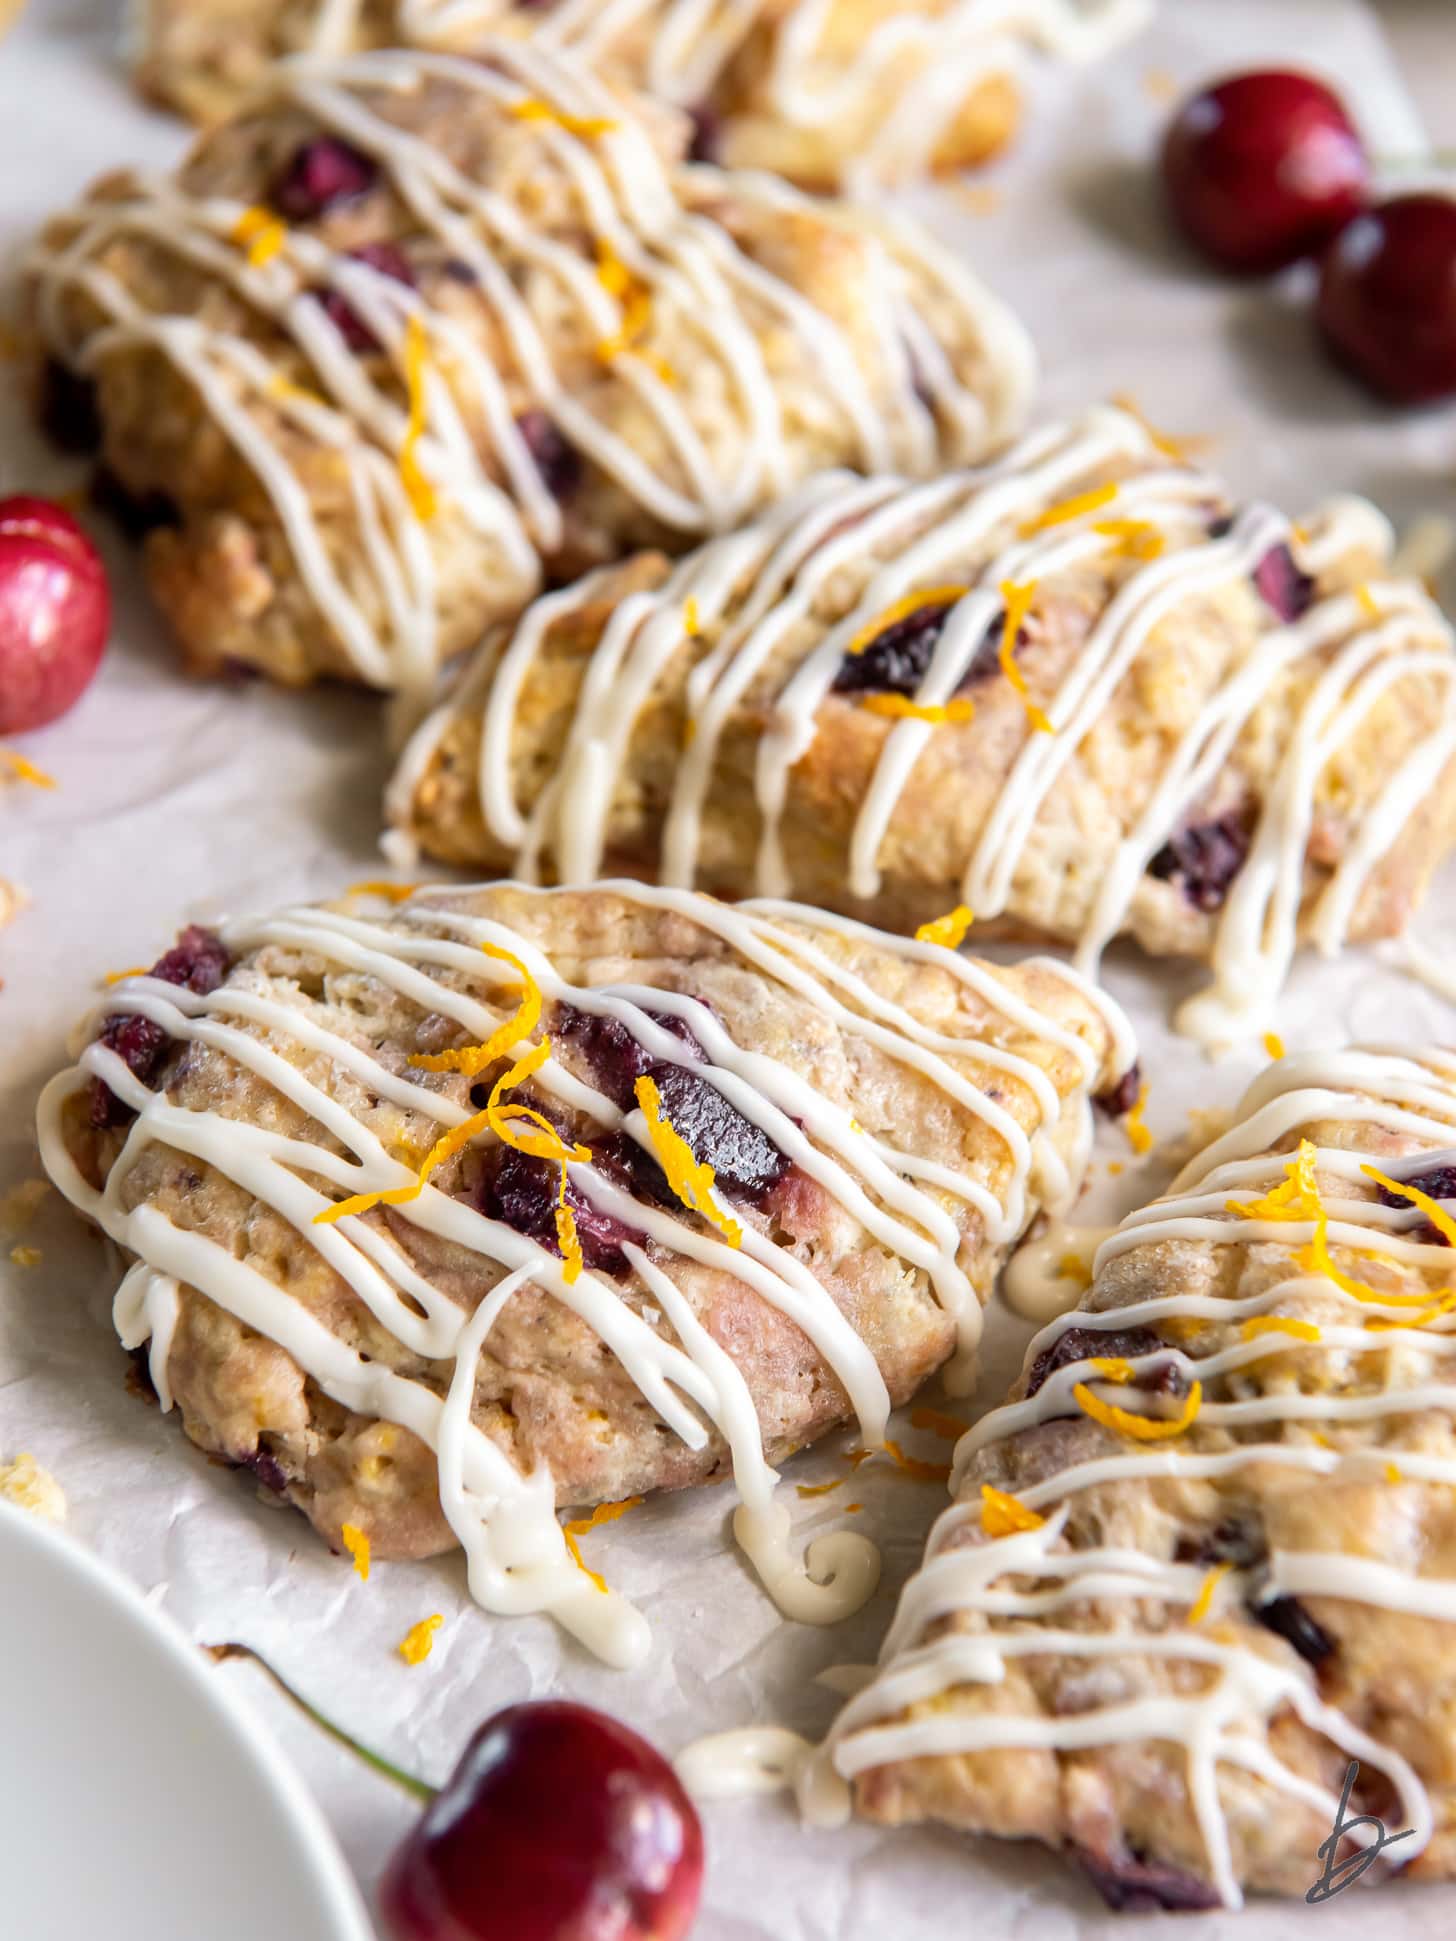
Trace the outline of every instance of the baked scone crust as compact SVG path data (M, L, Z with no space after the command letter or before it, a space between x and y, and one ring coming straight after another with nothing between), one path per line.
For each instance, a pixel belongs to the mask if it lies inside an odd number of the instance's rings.
M195 1441L296 1504L334 1545L348 1523L384 1557L423 1557L463 1539L438 1482L429 1413L459 1371L448 1344L512 1274L476 1368L468 1421L545 1504L591 1504L735 1475L749 1498L770 1464L851 1417L882 1440L884 1414L954 1352L969 1376L982 1303L1011 1244L1038 1207L1075 1193L1090 1142L1088 1100L1124 1075L1132 1048L1116 1009L1050 961L996 971L787 906L761 910L629 887L552 893L503 886L421 892L389 913L366 917L362 900L293 910L216 938L194 929L156 968L107 994L98 1037L42 1104L42 1146L54 1180L137 1259L116 1310L128 1346L150 1338L153 1380ZM668 1187L631 1088L645 1069L698 1161L717 1168L716 1202L743 1235L736 1244ZM471 1122L503 1073L540 1038L549 1036L553 1063L506 1092L578 1156L569 1174L511 1144L505 1118ZM522 963L544 1004L537 1024L469 1069L432 1069L514 1016ZM470 1141L431 1171L425 1191L332 1218L339 1195L411 1183L431 1142L465 1121ZM554 1218L557 1192L570 1192L582 1255L575 1275ZM754 1444L729 1443L751 1402Z
M1008 311L915 225L804 197L772 179L681 163L690 127L682 114L606 86L568 60L510 41L465 57L394 51L282 71L264 102L202 138L173 178L109 177L49 227L27 261L31 311L51 377L41 407L66 435L95 434L110 483L144 521L147 576L191 666L247 666L287 683L334 675L424 693L437 666L522 609L539 587L644 545L677 550L738 523L812 471L839 464L925 475L988 450L1020 420L1033 370L1028 339Z
M643 556L540 602L512 632L494 636L410 744L389 792L387 817L405 843L449 862L582 882L599 870L698 885L720 895L785 894L906 931L964 903L982 934L1046 938L1076 946L1084 970L1122 932L1151 952L1211 959L1217 987L1189 1010L1188 1027L1216 1040L1270 1029L1273 999L1299 937L1325 947L1399 931L1456 831L1456 670L1450 628L1418 584L1392 576L1390 526L1364 501L1337 499L1295 527L1266 505L1234 506L1223 486L1122 409L1040 429L987 467L920 486L845 477L815 480L753 528L679 563ZM1022 602L1013 642L1006 639L1011 599Z
M492 0L462 7L457 0L251 0L143 0L136 74L142 89L202 123L222 119L267 81L273 63L290 55L335 55L392 44L468 52L482 35L521 36L590 61L604 73L695 113L699 152L727 166L767 169L813 189L878 183L975 166L996 154L1013 135L1020 117L1020 74L1028 50L1079 62L1100 56L1140 29L1151 11L1147 0L816 0L761 0L758 5L699 8L678 0L647 0L627 10L597 1L523 9Z
M1114 1906L1235 1904L1242 1889L1302 1895L1316 1880L1349 1760L1361 1765L1351 1808L1413 1832L1378 1865L1429 1878L1456 1872L1456 1689L1449 1668L1456 1619L1450 1212L1456 1181L1456 1055L1389 1051L1293 1055L1256 1081L1233 1127L1106 1242L1083 1304L1035 1337L1013 1397L956 1450L953 1509L938 1524L883 1653L879 1679L835 1728L835 1757L868 1817L894 1823L926 1819L1057 1846L1081 1862ZM1163 1426L1160 1439L1136 1441L1109 1407Z

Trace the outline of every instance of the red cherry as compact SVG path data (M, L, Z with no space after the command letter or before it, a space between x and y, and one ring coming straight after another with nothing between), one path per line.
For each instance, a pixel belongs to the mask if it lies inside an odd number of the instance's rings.
M1165 139L1162 160L1164 183L1177 222L1197 248L1219 266L1241 274L1274 271L1319 250L1366 204L1370 169L1361 140L1338 97L1320 82L1296 72L1266 71L1234 76L1194 95L1178 110Z
M43 726L65 712L87 687L101 659L110 627L110 596L103 563L79 526L60 506L36 497L13 497L0 501L0 734L18 733Z
M669 1764L639 1736L602 1713L569 1701L543 1701L506 1708L478 1728L454 1773L392 1858L380 1886L380 1907L394 1941L680 1941L692 1924L701 1892L704 1847L698 1815Z
M1405 404L1428 403L1456 394L1456 199L1437 193L1415 193L1387 201L1355 220L1338 238L1323 265L1316 315L1326 341L1338 360L1381 397Z

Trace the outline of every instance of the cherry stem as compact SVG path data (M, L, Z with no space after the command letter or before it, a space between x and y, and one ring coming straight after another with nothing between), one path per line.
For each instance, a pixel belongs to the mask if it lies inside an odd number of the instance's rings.
M403 1770L365 1746L331 1720L298 1692L276 1669L273 1665L252 1647L235 1641L218 1645L205 1645L201 1648L218 1663L241 1658L256 1664L288 1699L318 1727L368 1765L400 1787L414 1798L427 1804L435 1798L437 1789Z

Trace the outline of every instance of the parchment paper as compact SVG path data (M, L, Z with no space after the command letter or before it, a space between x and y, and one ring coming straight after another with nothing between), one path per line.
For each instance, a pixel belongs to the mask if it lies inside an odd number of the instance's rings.
M52 1195L24 1237L44 1258L22 1269L0 1245L0 1456L27 1447L63 1481L75 1534L139 1583L200 1640L248 1640L361 1736L427 1777L443 1778L476 1721L509 1700L563 1691L619 1713L674 1751L701 1732L764 1720L821 1732L837 1702L814 1678L826 1666L870 1659L944 1492L870 1463L829 1497L793 1502L801 1540L842 1520L848 1501L885 1550L884 1584L871 1608L835 1631L783 1623L731 1547L726 1490L654 1502L584 1540L590 1561L650 1613L657 1647L639 1674L603 1670L544 1620L495 1621L469 1603L458 1562L376 1569L365 1585L296 1519L263 1506L242 1480L206 1463L171 1422L127 1393L108 1315L116 1265ZM1357 0L1166 0L1159 28L1109 67L1046 79L1026 136L969 199L950 190L918 193L915 205L1002 286L1032 324L1045 359L1047 409L1127 390L1168 429L1212 435L1211 463L1297 512L1334 487L1368 490L1402 520L1427 510L1456 515L1456 423L1450 413L1400 420L1371 406L1315 353L1298 272L1278 286L1229 284L1203 272L1168 241L1148 162L1171 95L1212 72L1269 59L1312 61L1343 85L1382 154L1413 155L1423 138L1376 20ZM32 1103L105 970L152 960L181 921L271 906L377 874L378 793L387 771L378 703L338 691L298 696L187 683L177 672L124 551L104 534L121 608L104 675L71 716L24 746L60 783L54 795L14 786L0 794L0 873L28 883L35 904L0 940L0 1191L36 1171ZM969 1935L1053 1941L1108 1935L1117 1926L1070 1870L1043 1855L929 1831L806 1833L782 1800L711 1807L703 1941L908 1941ZM0 245L8 249L96 172L138 158L161 165L182 146L182 131L129 96L114 63L115 18L98 0L36 0L0 49ZM1393 969L1361 956L1300 970L1281 1010L1289 1046L1454 1034L1452 1010ZM247 1689L314 1786L359 1874L371 1883L415 1809L294 1716L246 1666L218 1671ZM1162 1023L1193 976L1126 958L1108 976L1141 1027L1154 1130L1181 1137L1189 1107L1232 1103L1259 1060L1244 1055L1210 1067ZM1399 1941L1456 1927L1456 1889L1426 1889L1205 1917L1143 1919L1139 1934L1352 1941L1362 1926ZM44 451L26 427L11 373L0 368L0 489L73 490L80 470ZM1120 1209L1155 1188L1159 1177L1109 1131L1096 1170L1101 1198ZM994 1313L984 1394L993 1400L1017 1364L1027 1329ZM788 1487L846 1476L847 1434L789 1464ZM446 1618L431 1659L410 1670L393 1649L411 1623L436 1610ZM1456 875L1420 925L1439 939ZM906 1445L934 1457L946 1450L906 1428Z

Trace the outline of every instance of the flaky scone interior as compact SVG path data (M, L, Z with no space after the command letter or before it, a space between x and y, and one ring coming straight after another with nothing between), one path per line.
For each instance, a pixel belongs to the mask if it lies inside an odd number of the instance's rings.
M191 665L252 668L287 683L328 675L425 692L440 662L476 643L484 626L517 615L540 586L647 544L677 551L743 520L825 465L926 475L987 452L1020 422L1034 366L1028 339L1009 312L919 226L804 197L771 177L683 164L689 121L526 42L500 41L468 58L397 50L281 69L264 101L203 138L172 177L114 174L50 225L26 261L31 314L47 360L41 409L60 437L99 448L111 496L145 533L147 578Z
M1153 953L1199 957L1213 965L1214 986L1184 1009L1184 1028L1213 1041L1256 1035L1274 1025L1273 1004L1300 939L1324 949L1401 930L1456 832L1456 657L1450 627L1419 584L1392 573L1389 523L1364 500L1335 499L1296 527L1265 504L1235 505L1220 482L1126 410L1109 407L1037 431L983 468L920 485L839 475L815 479L755 524L678 562L646 555L538 602L513 629L496 633L408 746L386 803L397 838L438 858L552 880L625 872L724 894L792 895L892 928L912 929L959 904L975 915L975 936L1009 934L1072 944L1086 972L1122 932Z
M502 0L238 0L142 0L136 76L143 89L200 121L215 121L236 110L277 60L300 53L335 55L368 47L413 46L468 53L484 35L528 37L537 45L574 52L600 70L694 113L696 154L731 166L770 169L811 188L876 184L976 165L1002 149L1020 120L1020 74L1029 50L1061 60L1087 61L1105 54L1135 33L1149 18L1152 0L802 0L631 0L550 0L527 8Z
M951 1508L933 1531L922 1570L906 1589L874 1683L845 1710L832 1752L863 1813L888 1823L930 1819L1005 1837L1039 1839L1080 1861L1113 1906L1237 1904L1245 1888L1300 1895L1360 1844L1330 1840L1346 1775L1358 1765L1346 1818L1373 1813L1400 1839L1374 1867L1428 1878L1456 1873L1456 1445L1451 1351L1456 1338L1456 1054L1366 1050L1285 1057L1253 1085L1232 1128L1104 1243L1086 1299L1035 1337L1013 1396L958 1445Z
M1133 1052L1116 1007L1050 960L1000 970L789 905L739 905L629 885L547 893L509 885L421 892L383 910L369 892L210 933L192 927L153 968L108 990L79 1064L53 1081L41 1105L42 1151L53 1180L134 1259L114 1305L124 1345L148 1343L151 1382L193 1439L299 1507L332 1544L353 1532L383 1557L420 1557L463 1543L475 1596L492 1611L549 1610L611 1659L636 1658L646 1639L637 1614L574 1567L554 1511L734 1476L741 1499L737 1533L771 1592L792 1615L823 1622L869 1595L877 1565L873 1546L847 1532L827 1540L812 1578L791 1551L772 1465L835 1426L857 1420L869 1448L884 1442L886 1414L947 1359L968 1380L985 1297L1011 1245L1040 1207L1066 1204L1085 1169L1092 1097L1117 1091Z

